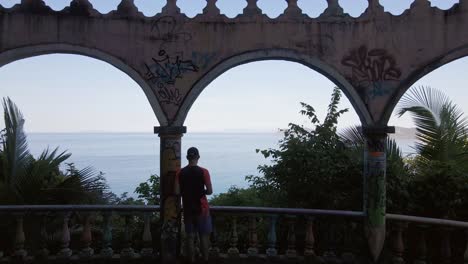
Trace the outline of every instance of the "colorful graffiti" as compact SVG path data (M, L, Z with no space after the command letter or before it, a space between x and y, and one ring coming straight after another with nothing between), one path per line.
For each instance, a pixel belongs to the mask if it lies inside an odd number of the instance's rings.
M347 79L351 82L353 86L357 88L365 98L370 98L372 99L376 97L386 95L392 91L387 88L388 86L384 84L389 81L398 81L402 75L401 71L397 66L395 58L389 54L385 49L374 49L370 50L365 46L361 46L361 47L352 51L350 55L343 58L342 63L344 65L352 68L352 74Z
M191 34L183 31L175 18L170 16L165 16L158 19L153 23L151 28L154 33L153 39L159 43L157 55L151 58L151 62L145 64L146 70L146 80L152 85L159 97L160 102L164 104L171 104L179 106L183 100L183 96L178 87L176 87L177 80L183 78L185 73L192 72L198 72L199 67L191 60L184 59L183 51L185 47L192 38Z
M189 72L198 72L198 67L190 60L184 60L178 55L172 57L164 50L160 50L157 58L152 58L153 63L145 65L147 69L146 78L153 85L158 88L158 93L162 103L179 105L182 99L180 92L175 86L177 79L182 78L184 73Z

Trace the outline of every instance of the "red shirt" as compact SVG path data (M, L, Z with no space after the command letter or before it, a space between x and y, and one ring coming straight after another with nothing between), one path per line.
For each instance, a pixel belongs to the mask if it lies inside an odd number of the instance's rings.
M208 201L206 195L204 195L200 198L201 210L201 215L209 215L209 208ZM207 186L211 186L211 180L210 175L208 170L202 167L198 166L203 172L203 179L205 187ZM181 171L179 170L176 175L176 182L180 187L180 173Z

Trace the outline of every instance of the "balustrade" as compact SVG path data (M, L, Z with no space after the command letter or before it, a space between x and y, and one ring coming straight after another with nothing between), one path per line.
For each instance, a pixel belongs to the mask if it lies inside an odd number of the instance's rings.
M153 228L157 218L154 213L159 211L159 206L0 206L1 219L11 219L15 226L11 232L10 247L0 249L0 263L11 263L33 259L55 261L106 258L119 258L145 261L159 258L159 250L153 237L161 235ZM260 260L268 262L292 262L360 263L366 252L365 244L361 242L363 212L296 209L234 207L213 207L211 211L214 225L211 236L210 259L240 259L244 263L254 263ZM400 264L405 263L423 264L430 263L468 263L468 245L460 245L460 239L454 239L455 231L462 230L468 237L468 222L462 222L388 214L387 217L389 229L384 255L390 263ZM30 234L30 224L35 224L37 231ZM432 242L428 243L429 236ZM55 242L50 239L55 237Z
M277 239L276 230L277 216L275 215L271 215L270 218L268 233L268 247L266 251L267 256L271 257L275 257L277 255L277 251L276 247Z
M22 0L20 4L15 5L12 9L7 8L4 10L18 10L21 12L46 13L63 12L67 14L91 16L100 16L99 12L95 10L89 0L71 0L70 6L61 11L55 11L47 5L46 1L40 0ZM138 17L144 17L143 13L139 11L133 0L122 0L109 15L121 18ZM289 19L293 20L308 19L312 19L303 13L298 0L283 0L287 2L287 6L280 17L280 19ZM340 19L345 17L350 18L348 14L343 10L338 0L327 0L328 5L323 12L319 19L330 18L333 20ZM243 19L253 17L260 16L264 13L258 6L258 0L231 0L234 1L246 2L246 6L240 15ZM200 15L205 17L205 19L216 19L222 16L222 12L217 6L218 0L206 0L206 5ZM167 0L159 15L170 16L179 16L183 14L176 0ZM369 4L367 10L361 15L365 19L370 16L380 16L384 15L384 9L378 0L368 0ZM410 10L417 10L418 13L427 14L431 14L431 5L429 0L415 0L411 5ZM466 0L460 0L458 8L465 11L468 7Z
M417 225L417 233L418 237L417 242L417 247L416 258L414 264L427 264L426 260L427 258L427 251L426 232L427 226L423 225Z

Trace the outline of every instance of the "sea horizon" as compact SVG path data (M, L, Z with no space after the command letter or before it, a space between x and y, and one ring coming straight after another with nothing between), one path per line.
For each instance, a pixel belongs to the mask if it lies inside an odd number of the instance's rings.
M145 181L153 174L159 174L159 137L153 133L140 132L29 132L27 136L32 155L37 156L44 150L59 147L59 151L66 151L73 154L66 163L74 163L78 169L90 166L94 168L97 172L102 171L112 192L119 196L126 191L130 197L136 197L134 190L140 183ZM256 149L278 148L278 142L284 135L278 132L191 132L184 135L182 139L182 156L189 147L194 146L200 148L200 165L208 169L211 175L215 194L226 192L232 185L244 188L250 185L245 180L246 175L260 175L257 169L259 165L270 164L270 160L264 158ZM405 154L411 152L410 146L413 142L412 140L402 139L397 141ZM182 166L186 165L186 160L182 158Z

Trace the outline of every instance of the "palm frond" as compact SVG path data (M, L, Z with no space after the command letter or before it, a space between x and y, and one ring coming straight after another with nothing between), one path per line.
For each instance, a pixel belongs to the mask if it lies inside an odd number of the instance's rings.
M66 151L64 151L58 154L58 147L56 148L50 152L50 149L48 148L42 152L38 159L38 161L43 161L47 162L48 165L52 167L57 167L62 163L71 157L71 154Z
M355 126L344 129L339 135L341 139L348 147L352 147L355 151L362 152L364 148L366 140L361 127L357 126ZM387 159L391 159L393 160L398 159L402 159L402 152L395 140L387 136L386 143L386 151Z
M18 175L15 187L18 193L20 203L34 204L39 203L45 203L48 199L47 194L48 190L53 189L54 187L60 180L61 175L60 168L61 163L71 156L65 152L58 154L58 147L51 152L48 149L44 150L37 160L32 160L27 166L24 174Z
M24 132L24 125L25 121L21 112L10 98L4 98L3 102L5 125L3 145L4 163L4 180L7 185L15 185L18 176L24 173L25 168L31 159L28 147L26 134Z
M457 105L450 101L448 97L440 91L429 87L419 87L410 89L406 95L402 98L398 112L399 117L409 112L412 116L416 126L416 137L417 141L415 147L417 151L421 156L420 161L437 160L441 161L452 160L464 156L465 151L463 147L465 144L467 133L466 134L467 122L460 108Z
M343 130L339 135L340 137L346 145L357 146L364 146L365 142L365 138L360 127L358 126L352 126L354 127L349 127Z
M48 190L49 195L52 199L57 200L65 204L72 203L93 203L107 191L108 187L101 173L97 173L92 167L87 167L79 171L72 168L69 173L58 185Z

